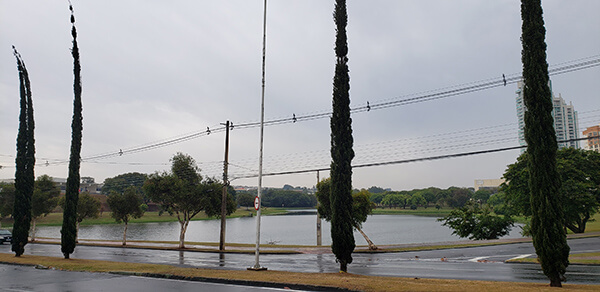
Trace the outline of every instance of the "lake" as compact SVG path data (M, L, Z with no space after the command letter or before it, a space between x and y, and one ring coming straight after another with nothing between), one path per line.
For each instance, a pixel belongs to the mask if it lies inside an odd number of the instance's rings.
M404 215L371 215L363 225L363 230L376 245L441 242L463 240L459 237L452 234L451 229L442 225L435 217ZM316 214L311 214L261 216L261 243L272 243L286 245L316 245ZM128 224L127 240L174 241L178 241L180 226L178 222ZM226 243L244 243L253 244L256 240L256 217L250 217L226 219ZM220 220L202 220L190 222L186 235L185 241L204 242L219 242ZM124 224L119 224L99 225L81 226L79 232L79 239L122 240ZM60 238L60 226L42 226L37 228L36 237ZM323 220L322 227L322 239L323 245L331 245L330 224ZM515 226L509 235L503 238L521 238L519 226ZM357 245L366 245L366 240L355 230L355 240Z

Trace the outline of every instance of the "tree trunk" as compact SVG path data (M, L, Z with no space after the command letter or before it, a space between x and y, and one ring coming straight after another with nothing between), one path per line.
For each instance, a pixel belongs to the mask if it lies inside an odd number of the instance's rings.
M181 228L180 231L179 248L181 249L185 248L184 242L185 238L185 234L189 223L189 220L185 220L187 221L180 221Z
M347 263L344 261L340 261L340 273L347 273Z
M32 227L31 238L31 242L35 242L36 226L36 218L32 218Z
M369 250L377 250L378 248L369 238L359 227L355 227L361 234L365 239L369 246Z
M562 287L561 280L559 276L555 276L557 277L551 277L550 279L551 283L550 281L550 287Z
M125 246L126 246L126 234L128 225L126 220L125 223L123 238L122 245Z

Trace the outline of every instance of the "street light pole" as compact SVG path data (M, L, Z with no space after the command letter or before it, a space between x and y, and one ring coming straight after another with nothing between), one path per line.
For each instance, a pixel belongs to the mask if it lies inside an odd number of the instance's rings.
M262 202L261 198L262 188L262 179L264 132L264 106L265 84L265 72L266 50L266 28L267 0L264 0L263 23L263 37L262 60L262 81L261 104L260 140L259 161L259 175L258 180L257 201L256 232L255 263L253 267L247 269L256 271L265 270L268 269L260 266L259 261L260 230L261 216L261 206Z

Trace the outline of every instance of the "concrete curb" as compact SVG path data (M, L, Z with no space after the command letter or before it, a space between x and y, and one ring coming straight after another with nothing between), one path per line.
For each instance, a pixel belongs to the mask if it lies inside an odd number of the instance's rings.
M229 284L245 286L274 288L285 289L299 290L322 291L356 291L343 288L324 286L318 286L302 284L292 284L269 282L259 281L239 280L215 278L199 277L192 277L175 275L152 273L141 273L118 271L110 272L108 274L113 274L127 276L132 276L167 279L191 281L224 284Z

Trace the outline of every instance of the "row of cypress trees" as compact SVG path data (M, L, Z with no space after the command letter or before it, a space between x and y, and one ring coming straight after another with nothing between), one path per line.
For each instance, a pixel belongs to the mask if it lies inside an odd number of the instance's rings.
M544 272L549 278L552 286L560 286L568 263L569 248L567 244L561 207L557 195L560 182L556 168L556 156L557 146L551 113L552 106L548 84L549 77L546 57L545 30L540 0L521 0L523 77L525 82L524 99L527 110L525 114L525 138L528 144L532 217L533 243ZM336 30L335 52L336 58L333 92L331 127L331 156L332 250L340 264L340 270L346 273L348 264L352 262L351 254L355 247L352 226L352 173L351 162L354 156L350 111L347 37L346 33L347 19L346 0L336 0L334 15ZM19 71L21 107L16 158L14 224L12 249L18 257L24 253L31 218L31 197L33 192L35 159L33 105L28 74L20 54L13 47ZM82 112L79 52L73 8L70 4L73 44L72 54L74 61L74 99L71 149L63 224L61 231L61 249L66 259L73 252L76 244L76 208L78 199L80 158L82 133Z
M17 66L19 74L20 90L20 105L19 128L17 136L17 148L15 182L15 194L13 214L14 219L12 249L17 257L21 256L24 252L24 248L28 241L29 230L31 219L31 204L34 188L35 143L34 136L34 120L32 96L28 72L22 57L13 45L13 51L17 61Z
M34 188L35 143L34 136L34 124L33 105L29 77L24 61L13 45L14 54L16 58L20 84L20 107L19 128L17 138L17 150L15 180L15 198L13 214L14 219L12 249L17 257L21 256L24 252L24 248L28 241L31 218L31 204ZM73 110L71 150L69 168L69 175L67 181L66 198L63 216L63 225L61 231L61 249L66 259L75 249L76 242L77 224L76 219L80 177L79 171L82 134L82 117L81 86L79 53L73 8L70 3L71 18L73 43L72 55L74 60L74 103Z
M568 264L569 247L567 243L562 213L562 207L559 201L558 192L560 184L556 163L557 144L553 121L551 93L548 84L549 78L546 54L545 31L541 0L521 0L522 34L522 59L524 84L524 101L527 108L525 115L525 138L528 146L530 177L529 185L531 195L533 243L544 273L550 280L550 286L560 287ZM351 221L352 202L351 191L352 172L351 163L354 156L349 101L349 83L346 28L347 24L346 0L336 0L334 14L336 29L336 37L335 46L336 62L333 86L333 112L331 120L331 195L332 215L331 222L332 250L340 264L340 271L346 272L348 264L352 262L351 254L355 247Z

